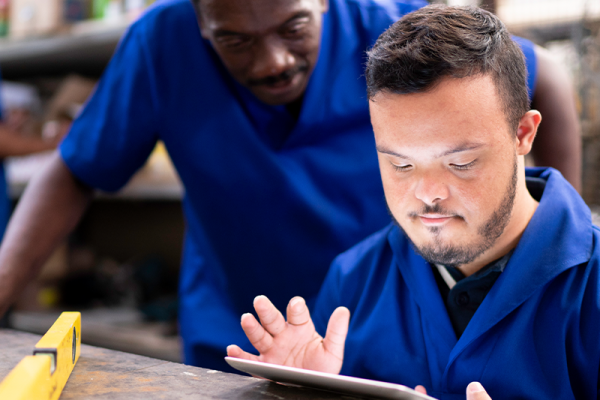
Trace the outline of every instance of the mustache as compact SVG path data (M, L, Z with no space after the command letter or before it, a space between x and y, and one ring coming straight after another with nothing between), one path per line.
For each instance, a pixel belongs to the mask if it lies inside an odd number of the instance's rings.
M248 79L247 84L251 86L271 85L276 84L280 82L289 80L293 77L299 73L308 72L308 65L302 64L289 69L278 75L270 76L264 78L258 79Z
M455 212L447 210L448 209L443 208L440 204L436 204L432 206L425 203L419 210L410 212L408 214L409 217L414 218L421 216L419 215L432 214L437 214L449 216L453 216L458 217L464 219L461 215Z

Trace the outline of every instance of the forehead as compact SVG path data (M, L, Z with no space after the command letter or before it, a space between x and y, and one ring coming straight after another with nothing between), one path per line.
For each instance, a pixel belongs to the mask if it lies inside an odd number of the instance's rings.
M267 25L280 23L300 12L315 12L319 10L319 0L199 0L200 10L202 21L206 28L213 30L217 29L248 30L263 30Z
M403 145L416 145L433 148L457 142L484 142L492 144L500 140L509 140L511 136L495 85L490 76L478 76L466 78L444 78L428 92L402 95L380 92L370 101L371 119L378 144L390 145L394 143Z

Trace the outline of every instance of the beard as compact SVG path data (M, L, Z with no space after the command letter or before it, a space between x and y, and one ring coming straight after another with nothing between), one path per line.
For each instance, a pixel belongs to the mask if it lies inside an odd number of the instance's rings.
M417 253L421 255L429 263L455 267L473 262L482 254L493 246L504 231L510 220L512 213L516 191L518 176L518 168L516 159L515 157L512 176L504 196L499 206L486 221L477 229L478 233L478 241L468 245L455 245L444 243L438 238L442 228L437 227L427 228L434 234L433 243L421 246L417 246L391 213L394 223L403 231ZM433 206L425 205L419 213L415 212L408 215L416 217L420 214L433 213L449 215L453 214L446 211L438 204ZM455 217L462 218L461 216L455 214Z

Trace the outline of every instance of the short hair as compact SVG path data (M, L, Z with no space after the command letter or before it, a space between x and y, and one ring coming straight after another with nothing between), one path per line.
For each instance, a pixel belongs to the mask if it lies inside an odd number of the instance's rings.
M426 92L431 89L444 77L464 78L479 75L491 75L510 128L516 129L520 119L529 109L529 100L527 88L527 72L524 55L519 46L514 42L505 26L495 15L482 9L474 7L453 7L438 4L430 5L408 14L396 22L381 35L368 53L366 72L368 96L370 100L379 92L402 94Z

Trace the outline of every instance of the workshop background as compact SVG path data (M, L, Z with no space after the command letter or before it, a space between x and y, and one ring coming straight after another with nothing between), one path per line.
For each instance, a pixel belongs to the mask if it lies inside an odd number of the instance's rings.
M181 209L182 186L163 146L159 143L145 166L122 191L116 194L99 193L77 229L50 259L37 280L30 284L2 323L15 329L44 334L63 309L81 311L86 334L83 343L174 361L181 361L176 321L177 304L176 289L184 225ZM67 129L92 91L125 29L153 0L0 0L0 69L3 81L0 93L4 120L17 127L22 135L52 135ZM573 80L583 136L583 197L594 210L600 208L600 0L446 0L451 5L479 4L498 14L512 32L549 49L568 70ZM16 203L32 175L48 161L49 153L5 159L11 199Z

